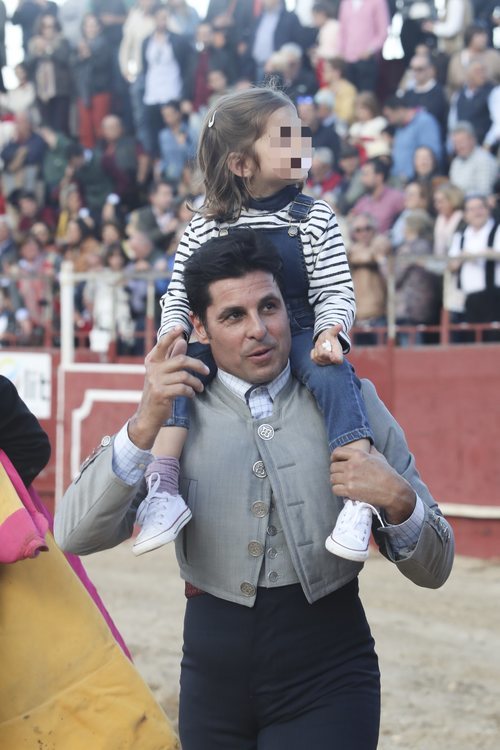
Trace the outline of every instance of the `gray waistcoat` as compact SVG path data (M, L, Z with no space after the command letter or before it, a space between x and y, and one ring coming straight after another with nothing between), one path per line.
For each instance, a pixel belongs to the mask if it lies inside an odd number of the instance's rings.
M333 495L329 482L329 450L322 417L308 391L291 379L275 400L273 416L254 421L245 403L232 394L217 379L194 403L188 439L181 461L181 493L193 511L193 518L176 540L176 550L182 577L194 585L218 597L248 606L253 606L258 585L281 585L299 580L308 601L312 602L339 588L357 575L362 565L330 555L324 547L325 537L331 532L343 503ZM269 549L276 549L268 532L270 525L283 534L281 559L269 555ZM272 498L276 508L276 514L270 519Z

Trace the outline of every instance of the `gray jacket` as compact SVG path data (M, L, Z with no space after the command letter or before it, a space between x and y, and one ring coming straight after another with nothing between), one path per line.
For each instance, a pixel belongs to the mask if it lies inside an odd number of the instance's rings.
M181 469L181 489L194 514L175 542L182 577L194 585L219 597L249 606L253 604L262 561L248 554L249 541L265 543L267 513L254 514L251 509L257 501L262 509L269 509L272 497L279 516L292 562L307 599L312 602L344 585L357 575L362 565L336 557L325 550L324 539L334 525L342 504L333 494L329 482L329 453L322 417L308 391L292 379L276 398L272 417L259 420L252 419L245 405L216 379L195 402L188 441L184 450ZM55 522L55 538L64 550L85 555L115 545L131 535L137 505L145 494L145 482L129 487L113 474L111 445L96 453L67 491L57 508ZM375 529L375 537L384 555L396 563L403 574L419 585L434 588L443 584L451 571L454 549L452 532L418 473L401 429L380 400L372 384L363 380L363 392L376 446L389 462L413 487L425 505L425 518L417 545L403 558L395 561L384 529ZM264 423L274 430L272 439L261 439L259 429ZM267 477L261 477L251 470L256 461L263 461Z

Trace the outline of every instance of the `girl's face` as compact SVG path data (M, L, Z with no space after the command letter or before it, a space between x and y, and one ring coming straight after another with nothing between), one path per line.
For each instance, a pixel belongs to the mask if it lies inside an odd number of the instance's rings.
M124 258L120 252L114 252L108 257L107 266L114 271L118 271L122 270L125 264Z
M100 29L99 23L96 17L92 15L88 15L84 20L83 27L83 33L86 39L95 39L99 35Z
M250 190L255 197L263 197L271 195L287 185L296 183L306 179L312 163L312 140L309 128L304 127L294 108L285 106L272 113L268 119L266 129L261 138L256 141L254 147L258 160L258 165L252 160L245 160L243 167L245 176L249 178Z
M113 224L108 224L103 227L102 232L102 240L104 244L109 245L116 242L120 242L120 234L118 230Z
M422 196L420 188L416 183L411 183L405 187L405 208L410 209L425 208L425 201Z

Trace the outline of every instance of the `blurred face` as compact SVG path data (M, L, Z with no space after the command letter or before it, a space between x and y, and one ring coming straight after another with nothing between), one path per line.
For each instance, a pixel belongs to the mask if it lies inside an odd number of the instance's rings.
M371 243L375 235L375 230L366 216L358 216L353 221L351 232L353 241L368 245Z
M371 109L360 103L355 104L355 114L356 120L362 122L366 122L374 118Z
M117 251L111 254L108 258L107 264L109 268L115 271L122 270L125 264L124 258L123 258L122 254Z
M488 43L488 36L486 32L476 31L472 36L470 42L469 47L473 52L477 53L485 51L487 47Z
M67 197L66 204L69 212L76 215L82 206L82 203L80 195L78 191L74 190L69 193Z
M79 225L76 221L69 221L67 227L65 239L66 243L70 245L76 245L80 243L81 239L81 233Z
M265 384L276 378L285 367L289 356L291 337L287 311L278 286L272 275L262 271L254 271L240 278L223 279L212 283L209 288L211 300L206 312L206 320L203 324L199 318L193 318L194 327L200 342L210 345L217 366L251 384Z
M414 78L417 87L424 85L433 78L433 69L429 62L428 58L421 56L414 56L410 64L410 69Z
M31 231L41 244L44 245L48 244L50 240L50 232L47 226L43 223L37 222L32 227Z
M160 32L164 32L167 31L168 25L168 21L169 19L167 10L162 8L157 11L154 16L155 20L156 30Z
M419 186L415 183L411 183L406 186L405 191L405 208L410 209L425 208L426 202L423 196Z
M43 37L47 38L51 38L55 36L56 32L56 21L54 17L50 16L44 16L41 21L40 30Z
M466 82L468 86L474 89L482 87L487 81L487 72L483 64L478 62L472 62L469 66L466 72Z
M28 261L34 261L37 257L39 253L39 247L37 243L33 240L28 240L22 244L20 250L20 254L22 258Z
M361 181L364 188L369 192L375 190L379 183L379 177L376 173L374 168L372 164L367 163L362 167L361 174Z
M122 133L122 128L121 123L118 117L112 116L108 116L103 119L101 124L103 136L107 141L112 142L117 141L121 137Z
M94 15L89 15L84 19L83 26L83 30L84 36L88 39L93 39L97 37L100 31L100 27L97 19Z
M19 202L20 213L26 217L32 217L36 215L38 208L36 201L31 198L21 198Z
M475 229L481 229L491 216L489 210L482 200L478 198L471 198L466 202L464 210L464 217L467 224Z
M444 216L450 216L453 212L453 207L448 197L444 193L440 191L436 191L434 195L433 201L436 212Z
M432 153L429 149L425 148L419 148L415 151L414 158L414 164L415 170L417 174L423 176L431 174L434 168L434 161Z
M174 127L180 124L182 120L182 116L180 112L174 107L170 106L164 106L161 110L162 117L165 124L169 127Z
M475 140L472 135L466 132L457 132L452 134L452 141L454 150L457 155L462 158L467 158L473 152L475 145Z
M227 86L227 81L226 77L223 72L214 70L209 73L208 78L208 86L212 92L221 92L225 90Z
M107 245L120 241L120 234L118 230L113 224L108 224L103 227L102 232L102 241Z
M312 142L310 131L302 123L295 110L291 107L283 107L272 113L268 120L266 130L262 136L255 144L255 150L259 164L248 165L251 189L253 194L261 197L272 194L289 184L293 184L306 178L312 163Z
M173 197L173 189L168 185L160 184L151 198L151 202L154 208L161 213L165 213L171 208Z

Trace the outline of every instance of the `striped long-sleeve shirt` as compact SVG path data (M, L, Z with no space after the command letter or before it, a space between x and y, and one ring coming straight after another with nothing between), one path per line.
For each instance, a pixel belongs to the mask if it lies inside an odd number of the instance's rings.
M297 224L299 230L309 284L308 298L315 314L314 337L327 328L340 323L343 329L342 341L345 353L350 349L348 334L355 316L355 302L352 282L343 241L334 213L326 202L317 199L312 206L306 219ZM245 225L256 230L290 226L291 220L288 213L289 204L276 212L268 212L249 208L243 210L239 219L231 224L206 219L199 215L195 215L186 229L177 249L171 281L166 293L161 300L162 310L161 324L158 335L162 335L179 323L186 333L190 334L189 306L183 281L184 264L193 252L207 241L219 235L221 229Z

